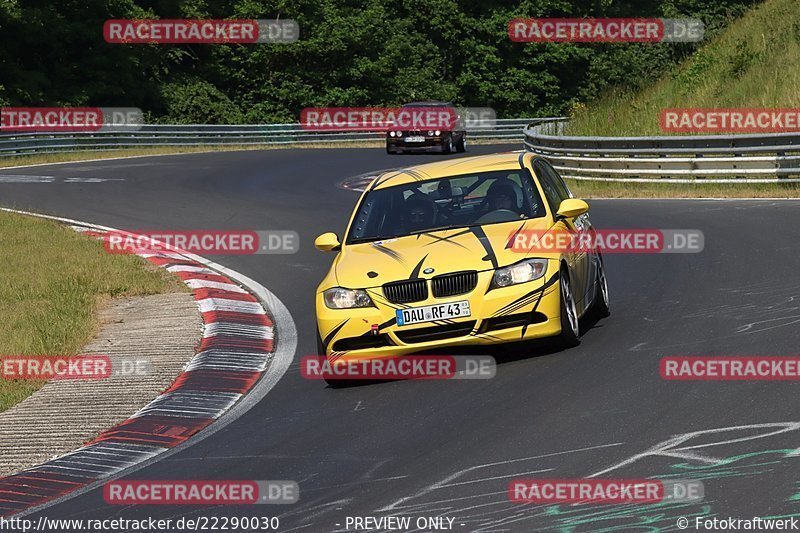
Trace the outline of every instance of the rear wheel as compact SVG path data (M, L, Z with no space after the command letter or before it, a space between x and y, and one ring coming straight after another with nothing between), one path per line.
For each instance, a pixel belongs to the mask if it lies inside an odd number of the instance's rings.
M561 332L556 339L557 344L562 348L568 348L576 346L580 343L578 317L572 290L568 271L566 267L562 267L559 281L561 297L560 314Z
M610 315L609 294L607 282L602 258L598 253L598 260L597 273L595 283L595 297L592 306L591 313L597 318L605 318Z
M456 144L456 150L461 153L465 152L466 150L466 145L467 143L465 134L463 134L459 141Z

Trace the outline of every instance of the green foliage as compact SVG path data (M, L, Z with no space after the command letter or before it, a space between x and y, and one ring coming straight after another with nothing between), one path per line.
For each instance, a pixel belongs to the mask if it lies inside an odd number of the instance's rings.
M0 0L0 83L7 88L0 95L12 105L86 105L139 107L160 122L256 122L295 121L305 106L394 106L415 99L447 99L459 105L495 108L500 117L562 115L574 104L591 102L609 91L635 91L653 82L696 49L693 45L603 44L527 44L511 42L507 33L508 20L520 17L700 17L712 35L752 5L755 0L538 0L469 2L465 0L163 0L25 0ZM109 18L185 18L288 18L298 20L301 34L299 42L288 44L216 45L124 45L104 43L101 26Z
M781 107L792 108L800 107L800 94L797 90L800 80L800 13L797 0L767 0L728 25L724 32L718 32L689 58L663 75L657 82L639 89L619 94L609 94L588 108L574 113L569 132L576 135L663 135L658 120L661 110L669 108Z
M163 86L162 93L167 109L167 116L172 123L185 124L214 124L218 123L231 124L241 123L243 117L239 108L222 92L210 83L199 79L194 79L181 83L168 83Z

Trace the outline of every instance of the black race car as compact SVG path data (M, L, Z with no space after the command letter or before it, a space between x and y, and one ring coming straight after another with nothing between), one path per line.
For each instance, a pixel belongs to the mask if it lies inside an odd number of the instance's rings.
M391 128L386 132L386 150L388 154L394 154L406 152L439 152L443 153L462 152L466 151L466 133L463 119L450 102L430 101L406 103L401 107L412 112L417 108L438 108L437 110L449 110L454 119L446 124L431 123L429 128L407 129L401 127Z

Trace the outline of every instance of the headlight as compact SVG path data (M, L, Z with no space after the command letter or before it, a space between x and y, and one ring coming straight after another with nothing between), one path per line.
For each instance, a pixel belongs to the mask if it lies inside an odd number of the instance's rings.
M435 136L440 136L441 132L440 130L437 130L434 132Z
M496 287L504 287L535 280L544 276L547 269L548 260L544 259L530 259L496 270L494 275L492 284Z
M392 131L388 134L392 137L396 137L394 136L396 135L394 131Z
M430 130L427 132L428 136L432 136L434 135L434 131L432 130Z
M327 290L323 293L326 306L332 309L342 309L355 308L370 307L374 305L366 291L361 289L353 290L339 287L335 287Z
M397 131L396 135L398 136L396 137L402 137L402 131Z

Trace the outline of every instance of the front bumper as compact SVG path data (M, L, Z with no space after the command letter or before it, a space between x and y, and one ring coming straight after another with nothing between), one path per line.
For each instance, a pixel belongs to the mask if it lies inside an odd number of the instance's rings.
M431 137L425 136L424 142L414 142L410 143L406 142L407 137L414 135L407 135L403 137L386 137L387 149L399 152L410 152L414 151L421 152L440 152L444 150L448 142L449 137L443 135Z
M354 309L329 309L324 303L321 291L316 296L317 324L327 357L335 356L336 361L383 358L449 347L489 345L553 336L560 334L560 290L557 261L551 261L545 276L537 280L508 287L493 289L486 292L495 271L479 272L477 287L469 293L445 298L429 297L425 300L405 305L387 303L380 287L366 289L377 307ZM448 303L469 300L471 316L467 318L400 326L396 324L396 309Z

